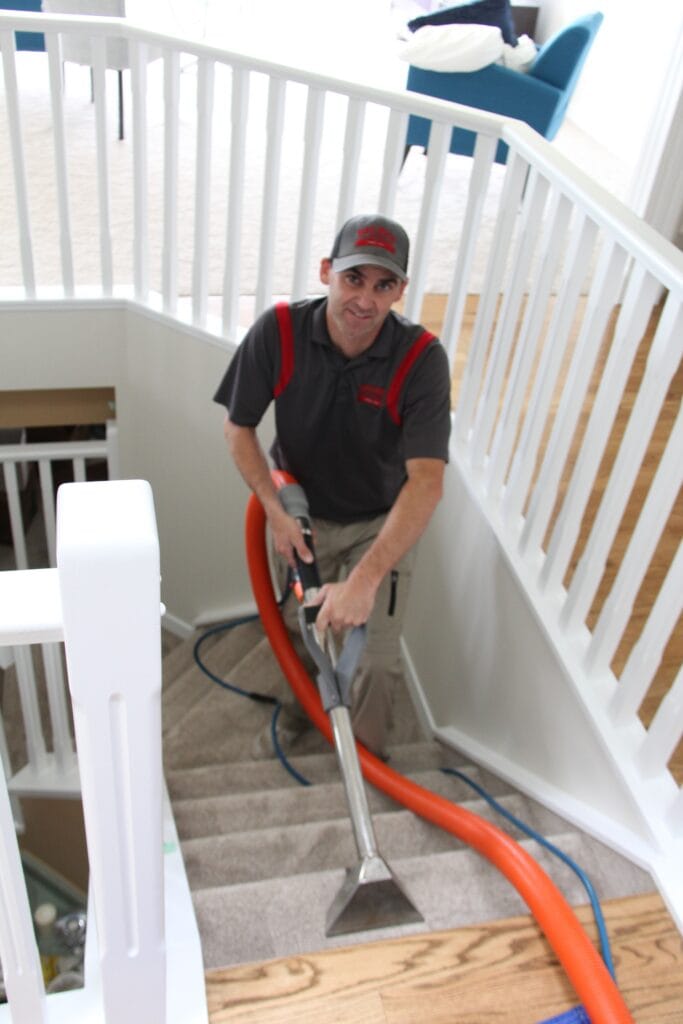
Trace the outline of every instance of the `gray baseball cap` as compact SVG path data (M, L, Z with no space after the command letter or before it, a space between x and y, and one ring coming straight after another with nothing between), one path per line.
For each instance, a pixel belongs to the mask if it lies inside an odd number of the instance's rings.
M368 264L382 267L391 271L402 281L406 281L409 252L409 239L401 225L391 219L378 215L360 215L351 218L343 225L336 237L331 254L332 266L334 271L343 271L355 266Z

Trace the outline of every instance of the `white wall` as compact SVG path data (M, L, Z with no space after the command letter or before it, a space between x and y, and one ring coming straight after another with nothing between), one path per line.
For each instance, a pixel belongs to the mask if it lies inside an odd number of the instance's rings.
M543 41L577 17L600 9L605 17L588 58L569 111L570 119L633 170L636 166L655 122L662 114L658 104L672 60L683 61L680 51L683 27L683 4L676 0L541 0L536 34L538 40Z
M444 497L420 545L403 638L414 685L421 698L423 709L442 738L500 775L511 777L515 783L552 807L555 793L566 793L563 814L572 806L582 826L616 842L616 832L646 837L648 831L594 723L591 710L577 692L575 680L565 670L555 648L539 622L527 596L453 457L447 469Z
M172 617L191 625L198 620L220 619L231 610L253 603L245 566L242 539L247 490L229 461L222 433L223 411L210 400L230 357L227 350L198 342L196 337L131 307L93 313L86 310L46 310L30 313L0 311L0 360L3 389L96 386L116 387L122 477L146 479L152 486L160 538L162 573L162 599Z

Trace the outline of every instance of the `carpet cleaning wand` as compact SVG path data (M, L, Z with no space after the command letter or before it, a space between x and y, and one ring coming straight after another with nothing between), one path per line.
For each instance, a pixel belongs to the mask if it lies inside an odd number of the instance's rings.
M317 684L323 706L332 727L335 748L347 799L359 861L346 871L346 877L328 912L325 935L330 936L421 921L422 917L408 898L379 852L352 729L350 712L352 683L365 645L366 631L364 625L349 630L338 657L331 629L322 633L315 627L319 606L313 603L321 584L315 557L313 534L305 492L292 476L281 471L274 471L273 477L282 506L298 523L314 559L312 563L306 563L297 556L294 590L299 602L298 619L304 643L318 670Z

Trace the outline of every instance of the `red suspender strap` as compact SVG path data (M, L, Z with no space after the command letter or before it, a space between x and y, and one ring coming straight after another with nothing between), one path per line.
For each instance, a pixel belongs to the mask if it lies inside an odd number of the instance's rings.
M287 386L291 378L294 367L294 344L291 314L289 304L285 302L280 302L275 305L275 311L279 329L280 351L280 370L279 377L274 390L274 397L277 398Z
M407 375L415 362L427 346L435 339L434 335L425 330L414 342L398 367L389 385L386 403L389 416L396 425L401 425L401 417L399 411L399 401L402 389Z

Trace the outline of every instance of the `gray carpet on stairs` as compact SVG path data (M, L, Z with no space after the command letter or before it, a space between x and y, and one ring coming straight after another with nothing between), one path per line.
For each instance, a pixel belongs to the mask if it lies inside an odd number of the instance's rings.
M163 716L165 772L196 910L206 969L417 933L458 927L526 912L527 908L510 883L480 855L368 786L368 792L380 852L424 918L422 923L331 938L325 936L326 913L356 855L336 757L324 738L311 728L288 752L291 763L312 785L301 786L275 758L253 759L253 738L269 724L272 709L232 694L209 679L193 662L194 637L175 646L164 658ZM406 688L395 695L395 720L390 743L392 768L495 823L519 840L546 870L574 906L589 900L575 873L537 842L506 823L464 782L439 770L443 767L459 767L518 817L575 859L592 880L601 900L653 890L651 876L492 775L423 736ZM238 686L283 698L289 690L258 622L210 637L202 646L202 658L214 674Z

